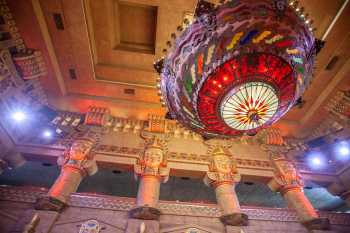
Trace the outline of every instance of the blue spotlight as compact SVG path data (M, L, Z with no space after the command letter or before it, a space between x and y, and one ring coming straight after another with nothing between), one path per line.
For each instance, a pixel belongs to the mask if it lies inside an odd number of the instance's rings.
M22 122L27 119L27 116L25 112L21 111L17 111L12 114L12 119L16 121L17 122Z
M313 151L314 152L310 152L307 156L307 160L310 167L315 169L319 169L323 168L326 164L326 160L324 156L321 152L317 152Z
M43 137L47 139L51 139L53 136L53 132L51 130L47 129L45 129L42 134Z
M335 155L338 160L346 160L350 158L350 148L349 143L345 141L341 141L335 145Z

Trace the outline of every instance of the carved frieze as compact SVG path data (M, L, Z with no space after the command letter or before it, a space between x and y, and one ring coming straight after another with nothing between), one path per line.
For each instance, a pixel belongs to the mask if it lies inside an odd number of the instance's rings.
M336 115L341 119L347 121L349 121L350 113L350 90L346 91L338 91L332 99L331 99L326 107L326 111L327 110L332 114Z
M14 55L13 58L15 64L21 76L24 80L28 80L38 78L46 75L47 73L46 66L43 59L41 52L37 50L29 49L25 49L27 50L22 50Z
M87 113L86 114L85 119L85 123L86 125L95 126L104 127L109 123L111 119L110 110L107 108L92 106L90 106Z
M89 208L105 210L124 211L128 211L135 207L135 200L132 198L125 198L110 196L93 195L83 194L72 194L68 203L71 208L77 207L84 208ZM221 212L217 205L193 203L181 203L165 201L160 201L159 208L163 214L168 215L194 216L211 217L221 217ZM255 208L254 208L242 206L242 212L248 215L250 220L280 221L283 222L297 222L298 218L295 211L288 209ZM4 187L0 187L0 200L7 201L31 203L35 203L36 199L45 194L47 190ZM345 225L349 226L350 219L350 215L330 212L320 212L320 216L329 218L331 224L341 225Z

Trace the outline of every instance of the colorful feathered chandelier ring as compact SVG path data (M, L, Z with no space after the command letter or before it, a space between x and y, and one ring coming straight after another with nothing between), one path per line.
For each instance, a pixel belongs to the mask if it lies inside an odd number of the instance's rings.
M176 33L172 34L173 41L168 41L167 56L155 62L155 69L159 72L160 76L158 87L163 105L168 107L170 116L189 128L207 137L223 137L238 136L244 134L254 134L260 129L268 126L280 119L295 103L302 94L312 78L315 56L322 44L314 38L313 33L312 21L296 1L278 0L234 0L224 1L216 6L206 1L199 1L196 8L193 22L188 24L187 28L177 27L180 34L176 39Z

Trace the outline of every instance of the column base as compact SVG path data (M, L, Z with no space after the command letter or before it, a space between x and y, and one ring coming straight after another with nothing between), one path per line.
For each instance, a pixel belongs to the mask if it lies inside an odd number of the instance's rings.
M232 214L224 215L220 217L221 222L226 225L237 226L247 226L248 224L248 216L246 214L242 213L234 213Z
M67 206L67 204L55 198L48 196L44 196L39 198L38 198L35 204L35 209L38 210L44 210L60 212Z
M143 206L141 207L137 207L135 208L130 210L129 213L130 218L148 220L158 220L160 216L161 212L157 209L152 207Z
M302 223L307 229L312 230L329 230L330 228L330 224L329 219L325 218L316 218L311 220L303 222Z

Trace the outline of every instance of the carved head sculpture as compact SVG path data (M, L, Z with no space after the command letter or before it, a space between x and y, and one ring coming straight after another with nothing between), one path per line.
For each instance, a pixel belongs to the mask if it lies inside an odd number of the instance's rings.
M281 158L277 159L273 159L273 163L278 177L283 180L283 182L289 185L294 184L302 184L301 177L292 162L284 158Z
M154 147L150 147L145 150L143 161L144 159L144 164L148 167L150 167L155 168L160 166L163 161L163 150L160 148Z
M160 166L165 165L166 161L165 157L167 148L166 145L168 138L163 135L147 134L143 133L141 136L145 139L145 151L142 157L142 161L145 166L147 167L156 168Z
M235 172L235 167L233 162L230 157L230 154L221 147L218 147L214 149L212 153L213 157L213 162L212 160L211 168L216 171L222 173L231 173Z
M75 160L84 160L92 148L93 146L93 142L90 140L86 140L80 139L75 141L74 141L69 151L70 159Z

